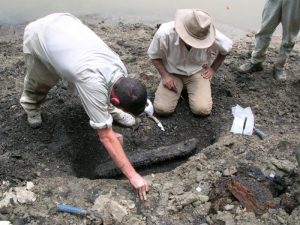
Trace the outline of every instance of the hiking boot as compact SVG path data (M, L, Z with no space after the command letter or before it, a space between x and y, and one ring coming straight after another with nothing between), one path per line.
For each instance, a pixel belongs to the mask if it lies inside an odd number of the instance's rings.
M258 63L254 64L250 62L251 63L248 63L244 64L239 67L238 71L242 73L249 73L256 72L264 70L263 69L262 63Z
M274 75L275 79L279 81L283 81L287 79L287 74L284 68L274 68Z
M110 111L110 113L112 116L114 121L122 125L127 127L131 127L135 125L136 123L136 119L130 114L123 111L122 110L115 107Z
M40 112L31 112L27 113L27 120L29 124L30 127L32 128L36 128L40 127L42 123L42 119L41 114Z

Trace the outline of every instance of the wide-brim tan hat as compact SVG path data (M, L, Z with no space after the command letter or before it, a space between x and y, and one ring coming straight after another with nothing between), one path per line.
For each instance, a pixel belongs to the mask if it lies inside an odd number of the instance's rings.
M207 48L211 46L214 42L216 37L216 33L211 16L207 13L199 9L177 9L175 16L175 29L178 34L183 41L189 45L195 48Z

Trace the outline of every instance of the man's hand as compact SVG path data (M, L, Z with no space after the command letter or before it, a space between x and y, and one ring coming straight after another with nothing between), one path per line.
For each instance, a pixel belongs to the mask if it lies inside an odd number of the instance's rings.
M153 59L151 60L153 64L156 68L161 76L162 80L162 83L164 86L165 87L172 91L174 91L176 93L178 92L176 82L172 75L167 71L162 61L162 59Z
M207 67L206 69L205 67L204 73L203 71L202 76L203 78L211 80L213 77L215 73L215 70L211 67Z
M131 164L126 155L122 146L123 142L123 136L120 134L116 133L111 129L113 128L105 128L101 129L97 129L100 140L103 144L116 165L123 173L129 180L131 184L138 192L139 196L141 200L147 200L146 192L150 191L149 190L149 186L148 182L137 173Z
M149 191L149 185L147 181L137 173L133 176L134 177L129 178L131 184L138 192L138 194L141 200L146 201L147 199L146 193Z
M176 94L177 92L177 88L175 79L173 79L172 75L167 75L169 76L164 76L162 80L163 85L170 90L175 92Z

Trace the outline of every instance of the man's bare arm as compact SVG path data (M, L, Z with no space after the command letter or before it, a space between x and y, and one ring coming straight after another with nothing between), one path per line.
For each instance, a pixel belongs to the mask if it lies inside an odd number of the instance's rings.
M219 53L218 54L211 66L212 69L213 67L214 71L217 71L225 59L227 55L223 55Z
M217 56L210 67L205 68L205 70L203 74L202 75L205 79L209 79L211 80L213 76L214 76L216 72L219 68L225 59L226 57L226 55L223 55L219 53L218 54Z
M177 93L177 88L175 80L174 80L172 75L166 70L164 65L163 64L162 59L151 59L152 63L158 71L161 76L162 80L164 86L170 90L171 90Z
M146 193L149 189L149 185L147 181L137 173L133 167L128 159L118 138L118 135L111 129L113 128L106 128L102 129L97 130L100 140L103 144L116 165L123 173L129 180L132 186L139 191L139 195L142 200L147 200Z

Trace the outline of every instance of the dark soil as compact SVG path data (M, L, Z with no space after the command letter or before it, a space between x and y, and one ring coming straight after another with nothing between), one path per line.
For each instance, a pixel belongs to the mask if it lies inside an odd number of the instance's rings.
M57 177L65 177L98 178L95 170L100 164L111 160L101 144L95 131L89 125L89 120L78 98L70 94L61 82L51 90L42 108L43 116L43 123L41 128L31 130L26 121L26 116L19 103L25 71L22 49L22 33L25 25L0 28L0 78L0 180L9 181L12 186L22 185L26 181L40 179L54 182ZM193 115L189 109L186 94L182 95L176 111L171 117L160 119L166 131L161 131L152 120L145 115L139 116L140 124L134 128L125 128L115 124L114 129L125 136L125 152L144 152L148 150L177 143L192 138L199 139L196 154L228 135L233 119L230 108L238 104L244 107L250 106L255 116L255 125L271 136L285 136L274 149L268 150L275 153L282 151L292 157L295 146L300 143L299 134L295 141L294 134L299 133L300 115L300 69L299 42L296 46L287 63L288 77L287 82L279 82L273 79L272 68L278 52L278 43L274 42L269 49L264 71L253 74L239 74L236 69L241 64L249 60L254 38L249 36L235 43L232 53L228 56L212 82L212 92L214 104L212 114L207 117L198 117ZM147 87L150 99L153 100L155 90L159 80L159 76L147 57L146 52L152 36L155 31L156 27L142 24L111 24L104 22L90 22L87 18L85 22L113 49L118 53L127 67L131 77L139 78ZM169 171L188 159L184 158L176 161L171 161L145 168L138 168L139 172L145 175ZM267 160L270 155L262 155L259 149L250 149L238 159L227 158L226 161L249 160L255 164L258 156L263 157ZM213 158L226 157L226 155L207 151L206 155ZM244 144L261 141L257 138L244 139ZM8 219L17 218L8 216ZM288 133L293 139L289 139Z

